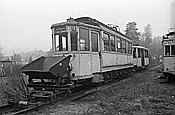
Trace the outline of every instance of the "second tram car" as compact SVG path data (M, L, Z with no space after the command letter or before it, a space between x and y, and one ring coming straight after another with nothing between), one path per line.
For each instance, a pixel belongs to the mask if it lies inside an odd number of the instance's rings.
M133 58L134 68L145 68L149 66L148 50L148 49L142 46L134 46L132 47L133 49Z

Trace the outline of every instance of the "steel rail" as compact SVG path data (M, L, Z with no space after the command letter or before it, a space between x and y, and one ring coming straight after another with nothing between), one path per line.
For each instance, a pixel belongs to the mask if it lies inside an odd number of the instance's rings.
M26 113L30 111L32 111L45 106L51 104L53 104L57 102L66 100L67 101L73 101L79 99L92 93L96 91L93 89L91 90L86 90L78 92L69 96L64 97L59 99L53 100L52 100L49 102L41 103L35 106L30 108L24 109L20 111L9 114L11 115L17 115Z

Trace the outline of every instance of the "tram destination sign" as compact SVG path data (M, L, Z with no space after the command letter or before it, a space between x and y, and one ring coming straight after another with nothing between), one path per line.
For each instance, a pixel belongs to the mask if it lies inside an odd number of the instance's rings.
M66 28L55 28L55 33L61 33L66 32Z
M166 45L170 44L168 45L174 45L175 44L175 40L170 40L172 41L164 41L164 44Z

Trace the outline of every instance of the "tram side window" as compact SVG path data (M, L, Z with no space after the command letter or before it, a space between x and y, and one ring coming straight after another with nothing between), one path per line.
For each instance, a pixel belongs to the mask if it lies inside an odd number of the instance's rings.
M67 51L68 49L68 43L67 36L67 32L59 34L57 34L55 35L56 41L56 50L59 51Z
M115 46L115 40L114 36L110 36L111 44L111 51L115 51L114 52L116 51Z
M116 42L117 52L121 52L121 39L117 38L116 37Z
M171 55L175 55L175 45L171 45Z
M148 58L148 50L145 50L145 57Z
M141 56L141 50L142 49L138 48L138 58L142 57Z
M104 33L103 37L104 41L104 51L110 51L109 39L109 35Z
M77 34L79 34L75 31L71 31L70 33L71 37L71 50L73 51L77 51Z
M122 40L122 52L125 53L126 53L126 41Z
M90 46L89 45L89 30L88 29L80 28L80 50L83 51L89 51L90 47L89 49Z
M131 54L132 54L132 44L130 42L128 45L128 53Z
M171 46L167 45L165 47L165 55L170 55L170 47Z
M128 45L129 47L128 42L127 40L126 42L126 53L129 53L128 49L129 51L129 49Z
M136 48L134 48L133 51L133 58L136 58Z
M91 32L91 36L92 48L92 52L98 52L98 34L93 32Z

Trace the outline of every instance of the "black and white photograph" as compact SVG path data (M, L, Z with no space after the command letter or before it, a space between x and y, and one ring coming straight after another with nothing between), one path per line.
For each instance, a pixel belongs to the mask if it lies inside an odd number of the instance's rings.
M175 0L0 0L0 115L175 115Z

